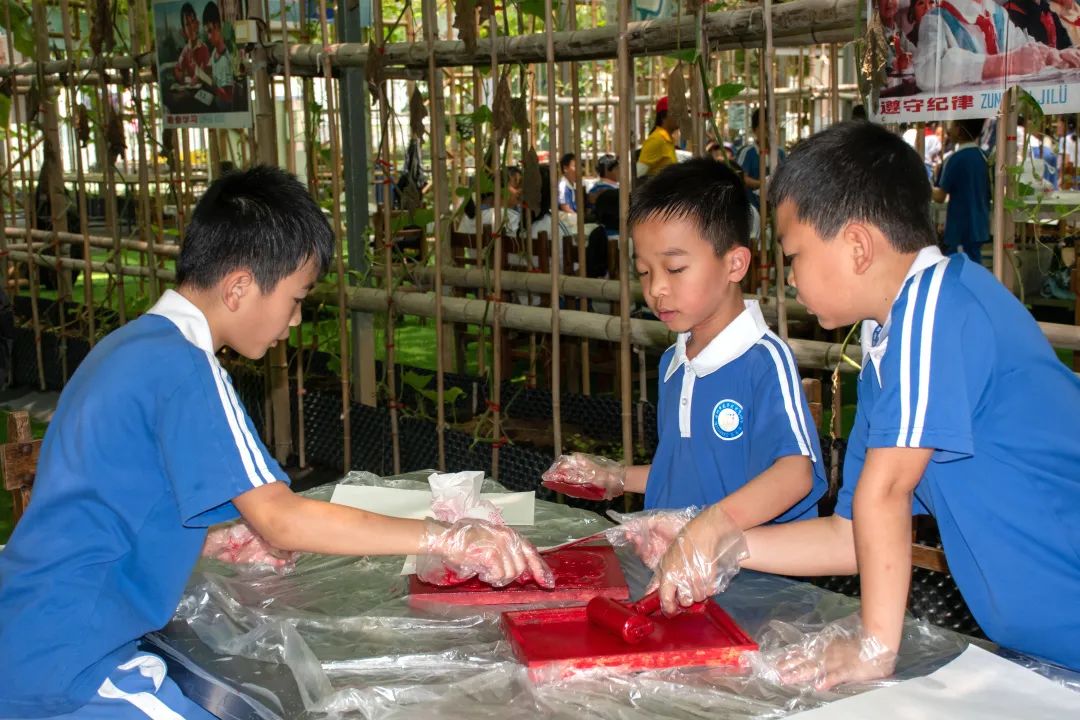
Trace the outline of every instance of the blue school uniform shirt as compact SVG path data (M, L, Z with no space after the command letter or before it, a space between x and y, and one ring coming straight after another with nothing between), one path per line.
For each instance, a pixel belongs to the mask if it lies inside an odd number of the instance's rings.
M962 146L945 161L938 184L949 196L947 205L944 238L945 245L952 251L959 247L985 243L989 240L990 208L990 189L989 168L985 154L975 143Z
M935 247L921 250L883 328L871 321L864 324L864 358L855 423L848 447L836 513L852 518L852 500L868 448L897 447L933 448L933 457L914 493L913 512L936 517L950 571L977 621L992 641L1080 671L1080 445L1075 436L1080 423L1080 381L1057 357L1030 314L987 270L959 254L944 258Z
M746 302L745 309L692 360L686 359L687 332L661 357L658 414L659 443L649 472L645 498L646 509L712 505L749 482L784 456L804 455L813 463L813 487L805 497L776 519L780 522L817 516L816 504L827 488L817 433L804 396L791 349L768 329L756 300Z
M756 180L760 179L760 158L757 146L753 144L746 144L739 152L736 161L746 177ZM759 191L747 187L746 190L748 199L753 206L760 210L760 202ZM778 162L782 165L786 157L785 151L781 148L778 152ZM773 170L767 167L767 175Z
M250 489L288 479L260 441L223 368L214 355L209 325L200 311L178 293L168 290L149 312L107 336L88 355L64 389L44 440L31 502L0 557L0 717L46 716L70 712L90 700L110 671L133 654L137 638L164 626L173 614L198 557L209 525L239 517L231 499Z

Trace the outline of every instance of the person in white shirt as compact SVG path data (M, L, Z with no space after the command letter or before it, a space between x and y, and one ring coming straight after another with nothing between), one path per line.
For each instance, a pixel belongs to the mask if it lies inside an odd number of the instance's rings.
M578 177L576 156L572 153L567 153L560 159L560 168L562 175L558 185L559 206L560 212L577 213L577 201L576 194Z
M998 81L1007 76L1020 76L1034 73L1045 67L1068 68L1080 67L1080 52L1072 48L1060 51L1037 42L1011 21L1006 10L1000 5L990 0L943 0L924 15L919 28L918 51L915 56L915 74L918 87L924 92L935 92L941 89L965 85L976 85L989 81Z

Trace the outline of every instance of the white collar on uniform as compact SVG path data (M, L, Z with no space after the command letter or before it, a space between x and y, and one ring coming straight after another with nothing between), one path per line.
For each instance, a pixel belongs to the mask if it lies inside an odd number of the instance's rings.
M875 319L864 319L861 330L861 341L864 369L867 359L873 361L875 368L878 372L880 381L880 362L886 350L888 336L891 325L891 305L890 312L884 325L879 325ZM943 260L944 256L937 246L927 246L918 252L907 272L894 301L894 306L908 280L915 275Z
M741 356L760 339L769 330L756 300L745 300L745 309L734 319L692 360L688 359L686 353L686 345L691 333L680 333L675 344L675 351L664 377L665 382L684 364L688 365L697 377L706 376Z
M976 2L973 0L951 0L951 4L968 24L974 24L976 19L985 13L989 14L993 10L985 6L980 2Z
M175 324L187 340L201 349L214 356L214 351L212 337L208 322L201 310L175 290L168 289L147 313L165 317Z

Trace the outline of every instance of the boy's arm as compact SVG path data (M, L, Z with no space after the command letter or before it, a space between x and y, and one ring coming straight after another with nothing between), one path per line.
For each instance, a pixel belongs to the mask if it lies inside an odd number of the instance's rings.
M723 499L718 503L743 531L770 521L781 515L805 497L811 491L813 484L813 467L809 457L802 455L793 455L778 458L769 468Z
M635 465L627 468L624 486L624 492L644 493L646 491L651 464L649 465Z
M756 527L746 532L749 556L741 565L746 568L769 573L798 576L849 575L857 572L854 533L851 521L838 515L774 525Z
M853 499L855 548L861 579L862 618L864 630L895 652L899 649L903 620L911 577L911 524L912 494L923 476L934 451L929 448L891 448L870 448Z
M248 491L236 497L233 502L245 520L271 545L282 550L348 555L416 554L420 549L423 521L389 517L342 505L309 499L296 494L283 483L270 483Z

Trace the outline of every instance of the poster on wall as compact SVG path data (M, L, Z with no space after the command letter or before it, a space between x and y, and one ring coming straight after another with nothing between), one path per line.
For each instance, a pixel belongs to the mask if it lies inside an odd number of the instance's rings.
M989 117L996 114L1005 90L1017 84L1032 95L1047 114L1080 112L1080 2L1073 0L870 0L878 8L888 49L884 82L873 109L879 122L904 122Z
M246 128L251 126L249 79L246 73L245 52L236 42L235 24L247 16L244 0L154 0L153 6L157 43L157 59L158 77L165 127Z

